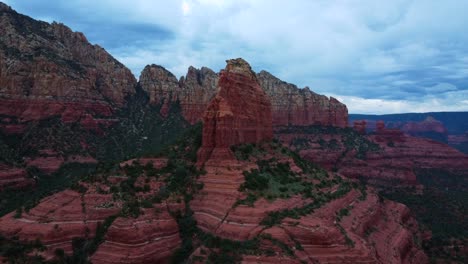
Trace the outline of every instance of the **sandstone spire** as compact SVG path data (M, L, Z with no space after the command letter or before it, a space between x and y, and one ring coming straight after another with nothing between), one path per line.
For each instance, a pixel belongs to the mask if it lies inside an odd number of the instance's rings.
M220 74L218 93L210 102L203 116L203 133L202 146L198 154L199 164L204 164L209 158L231 158L232 154L229 147L233 145L245 143L256 143L273 138L272 127L271 104L268 97L260 86L255 75L250 66L245 60L239 58L237 59L227 60L227 66Z

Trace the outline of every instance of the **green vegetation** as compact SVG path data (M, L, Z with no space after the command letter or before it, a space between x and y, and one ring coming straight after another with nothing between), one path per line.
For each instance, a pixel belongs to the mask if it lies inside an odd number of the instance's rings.
M365 185L361 183L346 181L339 177L331 177L326 171L314 164L301 158L297 153L285 148L275 141L257 151L258 146L252 145L245 147L241 145L236 147L235 150L247 149L249 151L242 151L243 155L235 155L240 159L251 159L253 156L257 161L258 169L254 169L250 171L244 171L245 182L240 186L239 190L246 193L247 197L243 199L239 199L234 206L244 205L253 206L256 200L262 197L268 200L272 200L280 198L288 198L294 195L300 195L305 199L311 199L313 201L302 206L271 212L262 220L261 224L267 226L273 226L279 224L283 219L288 217L297 219L311 213L332 200L340 198L347 194L353 188L361 191L361 195L360 199L365 200L367 195ZM291 170L289 162L278 162L277 158L272 158L268 155L266 149L269 149L280 156L293 158L295 164L302 170L301 174L296 173ZM348 211L342 211L342 217ZM334 186L339 187L334 190ZM263 157L269 157L267 160Z
M41 199L59 191L69 188L77 182L96 170L96 164L90 164L68 163L64 165L56 172L51 175L46 175L39 173L35 174L37 181L36 187L32 189L16 190L7 189L0 192L0 217L10 212L22 207L27 211L35 206Z
M272 200L278 198L285 198L295 194L299 194L304 190L305 186L311 185L311 183L301 182L300 176L290 170L289 163L283 163L277 162L273 159L268 160L259 160L257 163L260 170L255 169L249 172L244 172L245 182L241 185L239 190L242 191L247 192L248 195L247 200L251 201L248 204L252 201L254 202L254 198L263 197Z
M350 247L354 247L355 246L355 242L351 239L349 237L345 229L339 224L337 224L338 228L345 238L345 240L346 244Z
M235 145L231 146L231 149L238 160L247 160L252 156L257 156L262 154L266 151L260 147L262 146L258 146L254 144L242 144L240 145Z
M250 240L240 241L225 239L219 237L205 232L198 228L191 209L187 206L184 213L178 212L175 216L179 225L180 234L182 239L182 245L175 253L172 259L172 263L183 263L190 256L194 249L194 243L210 250L210 254L206 257L206 263L239 263L242 258L241 256L245 254L252 255L274 255L278 253L273 248L265 246L271 244L276 247L280 248L282 253L288 256L294 257L294 251L287 245L273 238L267 234L263 234ZM204 259L202 255L197 258ZM268 240L270 243L263 243Z
M376 144L370 141L363 136L356 132L351 128L328 127L324 126L289 126L278 131L279 134L307 134L312 136L316 139L300 138L296 138L289 144L299 150L311 148L311 143L315 142L315 143L319 144L322 149L327 149L339 151L339 150L343 151L343 156L350 151L356 151L356 158L361 159L365 159L368 152L375 152L380 150L380 147ZM327 141L322 138L323 135L332 135L336 138ZM343 145L338 142L341 141Z
M341 198L348 193L351 189L351 184L348 182L342 182L338 188L335 192L318 192L310 198L314 198L314 201L303 206L298 207L290 209L286 209L279 211L275 211L270 213L262 220L261 224L267 226L273 226L281 223L283 219L288 217L296 219L314 212L314 210L319 208L325 204L335 199Z
M411 187L394 189L386 188L380 193L386 198L403 203L409 207L416 217L422 230L430 230L432 233L432 239L424 243L423 247L432 260L449 261L464 263L468 260L462 251L458 251L455 249L468 243L468 220L466 217L468 214L468 183L467 172L450 172L442 170L432 169L416 170L417 180L425 186L421 194Z
M178 102L173 103L168 117L164 118L159 115L160 106L150 105L148 95L138 86L136 94L127 98L127 106L116 111L111 121L118 118L119 122L99 126L98 131L90 131L84 128L79 122L63 123L60 116L51 117L43 120L27 123L25 132L21 135L6 136L0 132L0 162L24 167L22 157L35 157L40 156L39 150L49 149L54 151L64 158L76 155L92 156L101 162L113 164L127 159L160 153L165 146L172 144L191 126L182 118L180 106ZM18 122L14 117L6 117L14 122ZM110 117L102 116L104 120ZM82 142L86 142L86 147Z
M44 259L36 253L38 253L45 250L45 248L39 240L33 241L21 241L16 237L8 239L0 235L0 256L4 257L9 263L45 263Z

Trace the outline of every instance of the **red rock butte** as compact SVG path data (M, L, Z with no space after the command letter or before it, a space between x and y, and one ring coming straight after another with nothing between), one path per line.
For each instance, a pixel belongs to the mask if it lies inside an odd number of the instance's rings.
M270 100L259 84L255 74L252 70L250 66L245 60L239 58L237 59L227 60L227 66L220 74L218 85L219 87L217 95L210 102L203 116L203 131L202 146L198 153L198 162L200 166L212 157L216 159L234 159L233 155L229 147L233 145L245 143L258 143L262 141L271 140L273 136L271 106Z

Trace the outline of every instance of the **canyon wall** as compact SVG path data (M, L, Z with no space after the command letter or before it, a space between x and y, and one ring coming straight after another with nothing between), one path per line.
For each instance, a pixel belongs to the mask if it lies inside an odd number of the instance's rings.
M302 89L292 84L282 81L266 71L262 71L255 76L260 86L270 99L272 106L273 127L277 127L293 125L318 125L344 127L348 126L348 112L346 106L334 98L316 94L307 87ZM198 70L190 66L187 74L178 81L175 76L161 66L148 64L142 72L140 79L140 86L149 94L151 102L162 106L160 114L166 115L171 102L179 101L185 119L192 123L202 120L203 113L208 104L218 91L217 84L221 75L205 67Z
M90 44L82 33L73 31L61 23L49 23L38 21L17 13L5 4L0 4L0 29L2 33L0 37L0 114L2 118L1 127L10 131L15 130L21 132L21 124L27 121L43 119L54 116L60 116L64 122L75 122L89 114L93 116L111 116L114 107L125 105L125 97L135 92L136 80L129 70L99 46Z

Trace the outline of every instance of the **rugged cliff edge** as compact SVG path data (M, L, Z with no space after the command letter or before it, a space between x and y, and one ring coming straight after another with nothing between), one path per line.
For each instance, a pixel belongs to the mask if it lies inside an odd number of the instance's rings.
M268 141L273 139L271 108L270 101L260 86L255 75L247 62L242 59L228 60L226 68L220 73L218 93L211 101L205 111L203 118L203 131L202 146L198 154L198 161L201 165L211 158L234 158L230 150L230 146L245 143L259 143L263 141Z
M295 85L283 81L266 71L262 71L256 75L261 86L269 96L272 103L273 122L273 126L283 126L292 125L294 126L315 125L347 127L348 123L348 111L346 105L331 97L329 98L323 95L316 94L307 87L300 89Z
M20 241L40 239L45 247L29 253L29 257L41 258L46 261L109 263L121 262L130 263L166 262L219 263L279 263L340 263L347 261L358 263L426 263L428 259L415 241L419 240L418 226L404 205L379 198L373 189L316 166L273 140L271 105L249 65L242 59L229 60L225 70L220 75L218 92L205 111L203 132L195 127L174 145L160 154L168 157L136 159L96 171L73 184L72 189L56 193L0 218L0 233L15 243L13 237L18 237ZM8 259L28 258L27 252L19 251L14 254L7 254Z
M272 105L273 126L277 127L293 125L318 125L344 127L348 126L348 111L345 105L341 103L333 97L329 98L312 92L308 87L300 89L295 85L282 81L266 71L262 71L255 76L260 86L267 95ZM202 120L204 111L210 101L217 93L217 84L221 75L205 67L198 69L190 67L186 76L177 81L174 75L162 67L154 64L145 67L140 77L140 85L150 96L151 103L162 105L161 111L163 115L167 113L170 102L179 101L184 117L192 124L198 121Z
M82 33L74 32L63 24L40 22L18 13L0 2L0 66L0 114L3 119L1 127L9 132L13 130L22 130L17 126L26 121L43 119L53 116L61 116L64 122L76 122L90 114L94 116L110 116L115 106L123 106L125 97L135 93L136 80L130 71L99 46L90 44Z

